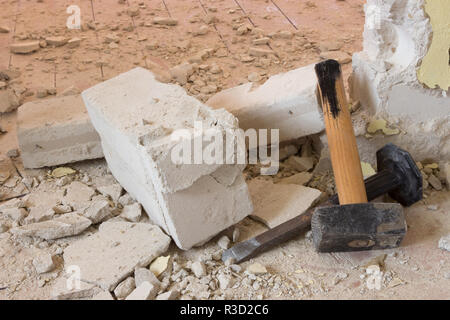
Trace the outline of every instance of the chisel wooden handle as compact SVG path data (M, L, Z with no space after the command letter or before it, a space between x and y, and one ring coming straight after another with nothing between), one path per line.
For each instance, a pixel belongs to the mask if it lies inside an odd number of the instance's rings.
M366 203L367 199L362 170L348 104L346 96L340 64L334 60L327 60L316 65L315 68L319 83L319 93L322 106L325 125L333 170L340 203L340 205L362 203Z

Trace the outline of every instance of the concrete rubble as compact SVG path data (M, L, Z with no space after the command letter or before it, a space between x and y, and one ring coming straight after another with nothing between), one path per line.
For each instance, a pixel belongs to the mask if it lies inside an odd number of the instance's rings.
M318 133L324 130L324 127L316 94L317 80L314 70L314 64L270 77L264 84L257 86L252 83L248 83L218 92L205 103L214 108L224 108L230 112L239 119L239 126L243 129L279 129L280 142L287 141Z
M79 95L72 96L57 97L41 101L35 101L26 103L19 108L17 126L18 124L18 137L23 163L26 168L35 168L58 165L89 159L101 158L103 155L100 143L100 139L90 122L88 115L83 102Z
M277 24L280 18L268 11L255 27L250 21L256 13L222 7L221 1L203 4L206 14L197 5L189 9L189 19L181 19L178 12L169 17L143 3L128 6L126 0L119 0L117 16L132 22L83 21L81 30L16 31L11 24L0 26L0 37L8 37L6 50L12 52L9 69L0 70L0 143L5 146L0 164L0 298L49 297L58 300L94 300L289 299L395 297L400 293L436 298L446 297L445 284L450 278L447 262L450 240L446 227L450 178L448 114L449 99L447 69L447 46L444 61L432 52L448 28L434 29L438 22L432 11L421 10L437 2L446 7L446 1L407 0L367 1L363 51L353 56L353 74L349 80L351 95L350 105L365 179L376 172L375 151L390 141L412 152L423 177L424 200L408 209L409 244L383 255L377 253L320 255L314 252L310 233L239 265L232 259L222 263L222 252L240 241L247 240L300 214L336 192L319 103L316 94L317 83L313 65L297 68L302 64L333 57L343 64L344 77L351 71L352 52L359 47L359 35L348 33L327 41L321 31L308 28L308 20L298 31L262 29ZM185 142L195 142L197 131L194 121L200 121L204 129L217 128L221 136L233 129L280 129L279 171L273 177L261 176L261 164L177 164L171 158L178 145L172 136L180 130L193 134ZM381 270L381 289L369 290L365 282ZM80 266L81 282L78 288L69 273ZM308 0L303 7L314 17L318 5ZM339 7L361 11L363 6L341 1ZM381 28L372 28L373 14L381 14ZM138 68L114 77L131 67L144 65L153 71ZM416 277L427 280L427 290L422 290ZM81 93L82 89L104 79L110 79ZM233 30L223 38L216 36L229 27ZM337 15L331 23L341 32ZM16 114L19 147L16 141ZM146 30L153 35L147 40Z
M260 179L255 179L249 182L249 190L256 210L250 216L262 222L270 228L273 228L303 213L318 201L321 195L319 190L298 185L284 184L274 184L273 182Z
M244 166L219 164L183 165L174 164L171 158L173 148L179 148L180 144L171 140L171 133L181 129L190 134L194 132L194 121L202 121L204 131L209 128L218 129L219 134L224 135L225 131L237 128L236 119L224 110L211 110L196 99L188 96L181 87L159 83L151 72L141 68L137 68L82 92L83 98L94 126L101 136L103 150L111 172L119 182L144 208L153 223L158 225L171 236L180 248L188 249L209 239L217 233L241 220L251 212L252 206L241 172ZM221 176L227 177L226 181L219 182ZM146 106L142 106L142 101L146 101ZM122 105L128 105L125 110ZM190 208L188 213L184 208Z
M95 284L105 290L113 291L119 283L133 273L136 267L148 266L157 256L166 251L171 240L156 226L149 224L121 222L106 222L100 225L99 232L85 239L76 242L68 246L64 252L64 261L66 266L77 265L81 269L81 281Z

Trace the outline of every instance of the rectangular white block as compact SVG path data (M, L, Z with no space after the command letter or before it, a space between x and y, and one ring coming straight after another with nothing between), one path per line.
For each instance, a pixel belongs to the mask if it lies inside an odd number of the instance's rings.
M270 77L265 83L258 87L254 88L255 84L248 83L219 92L208 100L206 104L214 108L224 108L238 118L240 127L245 130L252 128L257 129L280 129L280 142L291 140L317 133L324 130L324 125L321 115L316 93L317 87L317 79L313 64L287 72Z
M63 164L90 159L101 158L103 157L100 141L100 138L91 123L82 99L80 95L57 97L49 99L30 102L23 105L19 108L17 123L18 128L17 132L23 163L26 168L36 168Z
M181 249L188 249L209 239L224 229L240 221L253 210L247 187L242 175L243 165L205 164L175 164L171 158L172 150L180 145L172 139L172 133L182 129L189 133L194 133L194 121L202 121L203 129L214 128L224 136L226 130L237 129L237 120L225 110L211 110L196 99L187 95L182 87L158 82L150 71L139 67L86 90L82 94L93 124L100 135L104 154L113 175L130 194L141 203L152 221L162 227L174 240ZM184 141L191 142L193 134Z

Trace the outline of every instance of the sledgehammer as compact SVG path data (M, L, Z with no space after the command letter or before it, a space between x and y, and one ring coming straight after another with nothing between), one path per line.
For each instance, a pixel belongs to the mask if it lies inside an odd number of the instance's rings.
M322 252L355 251L393 248L398 247L406 233L407 228L401 205L396 203L368 203L358 151L344 87L340 64L334 60L327 60L316 65L315 69L319 83L319 95L321 99L325 125L332 164L340 205L317 208L312 216L311 225L313 241L317 251Z
M376 152L378 173L366 179L365 184L366 194L369 201L387 193L394 199L404 206L410 206L422 199L422 177L420 171L411 155L406 151L392 144L388 144ZM255 237L237 244L223 253L222 259L225 263L230 258L234 259L236 263L241 263L258 255L307 231L311 224L311 219L315 208L310 208L308 211L290 220ZM320 205L323 206L338 205L339 201L338 196L336 194Z

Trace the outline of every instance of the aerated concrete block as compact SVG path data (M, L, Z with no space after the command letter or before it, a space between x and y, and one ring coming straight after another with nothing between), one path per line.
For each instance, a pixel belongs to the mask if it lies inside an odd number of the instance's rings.
M26 168L36 168L59 165L83 160L99 158L103 157L100 140L100 138L91 123L82 99L80 95L58 97L26 103L19 108L17 124L18 128L17 132L23 163Z
M256 88L254 83L248 83L219 92L209 99L206 104L214 108L224 108L239 119L239 126L243 129L280 129L280 142L287 141L314 134L325 130L316 93L317 85L317 79L314 69L314 64L284 73L272 76L262 85Z
M211 110L196 99L187 95L182 87L158 82L150 71L141 68L137 68L84 91L82 95L94 126L100 135L106 160L113 175L130 194L142 204L153 223L158 224L170 235L181 249L188 249L209 239L224 229L240 221L253 210L247 187L242 175L243 165L216 163L184 164L172 162L172 151L181 145L172 138L180 129L189 135L182 140L192 146L198 133L194 128L200 121L204 130L215 129L224 140L226 131L237 129L237 120L225 110ZM206 149L204 142L199 144L201 152ZM224 152L227 159L233 156Z

